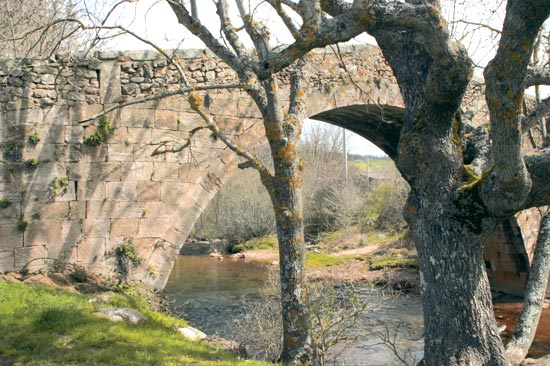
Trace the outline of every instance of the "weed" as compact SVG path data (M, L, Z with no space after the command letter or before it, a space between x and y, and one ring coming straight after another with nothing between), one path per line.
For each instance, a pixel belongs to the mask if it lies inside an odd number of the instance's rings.
M17 228L21 233L25 232L28 226L28 221L24 220L24 216L22 213L19 218L18 225L17 223Z
M24 162L24 166L28 169L34 169L38 167L38 165L42 162L38 159L34 158L30 158Z
M1 199L0 200L0 208L3 209L8 207L12 205L12 203L9 199L3 198Z
M37 132L34 132L28 136L28 141L33 145L37 145L40 141L41 140L40 137Z
M8 163L7 170L8 172L13 174L14 173L15 173L19 165L15 163L10 163L9 165Z
M110 121L106 115L99 116L99 123L97 131L93 134L84 140L84 143L91 146L96 146L100 145L108 140L113 134L116 128L116 127L112 125Z
M50 186L50 192L53 197L60 197L67 193L69 181L67 177L60 178L58 177L54 179L53 180Z

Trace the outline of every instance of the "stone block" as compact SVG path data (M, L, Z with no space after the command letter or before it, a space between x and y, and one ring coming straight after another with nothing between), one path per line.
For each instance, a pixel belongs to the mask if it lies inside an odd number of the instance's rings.
M83 142L84 138L85 127L83 126L69 126L65 128L65 135L64 139L65 143L72 144L78 144Z
M48 245L51 244L60 244L64 242L63 237L62 220L45 220L43 219L39 221L30 220L27 228L24 233L24 241L26 246Z
M46 204L52 202L51 191L51 182L31 182L25 186L25 190L24 201L31 205ZM17 198L15 197L13 198L17 201L21 201L21 192L17 192Z
M121 173L120 164L119 162L110 162L102 163L92 162L91 167L93 175L93 180L98 181L103 181L107 182L112 181L121 181L122 177Z
M137 202L161 202L161 182L143 181L137 181Z
M82 231L83 237L88 238L103 238L107 237L108 233L109 233L111 220L109 219L86 218L82 222Z
M80 241L83 235L82 234L83 225L82 220L67 220L62 222L61 227L63 242L64 244L75 245Z
M180 164L178 163L158 162L154 162L154 173L152 179L153 181L166 182L177 182L179 179L179 168Z
M97 163L108 162L108 148L107 144L103 144L98 146L94 146L83 144L81 147L81 156L79 162L83 163L88 162Z
M111 219L111 224L110 237L114 238L119 237L123 238L126 237L133 237L137 234L138 230L139 223L140 219Z
M42 130L39 133L41 140L46 143L55 144L61 144L65 142L65 135L66 127L61 125L44 125L47 129L46 131Z
M54 179L66 177L66 172L65 167L62 163L54 162L43 162L39 163L37 167L33 169L26 169L24 170L26 178L35 183L51 183Z
M31 146L27 145L22 151L22 160L26 161L33 158L38 160L42 162L47 161L52 161L57 158L56 151L57 153L56 144L44 143L40 142L35 146Z
M194 184L201 179L204 172L204 168L197 166L193 164L188 164L182 163L184 164L180 164L179 171L179 181L185 183L189 183Z
M156 129L173 130L177 130L180 123L179 112L170 110L156 110L154 117L154 126Z
M12 203L9 207L1 208L0 209L0 225L10 225L17 224L19 220L20 214L19 204L12 201Z
M14 253L15 266L18 270L25 269L32 273L33 272L41 270L46 267L46 251L44 246L40 245L41 246L31 246L20 248L15 248Z
M153 129L152 132L151 139L153 144L157 143L158 144L162 142L167 142L172 143L176 145L184 144L188 136L187 132L182 132L171 130L161 130Z
M152 129L148 128L136 128L128 127L125 141L134 144L150 144L152 141Z
M182 202L185 198L189 196L193 189L193 185L189 183L179 183L167 182L165 183L161 183L161 200L164 202Z
M76 250L76 246L73 242L72 244L53 245L49 245L45 247L46 252L46 256L48 260L55 259L62 259L66 261L70 261L73 249ZM76 254L73 259L76 261Z
M82 201L103 201L106 197L106 189L104 181L96 181L91 180L83 182L79 182L77 192L77 200Z
M67 106L60 106L56 105L54 106L50 106L44 110L44 114L42 120L40 121L42 125L46 126L50 125L65 126L71 124L69 120L69 110Z
M67 214L67 219L70 220L81 220L85 218L86 216L86 202L84 201L71 201L73 202L69 202L69 206Z
M133 148L134 148L133 144L119 143L110 143L108 146L109 161L113 162L116 161L122 161L129 162L134 160L133 152Z
M43 122L44 118L44 111L38 107L34 109L18 109L11 111L5 112L4 116L4 120L6 123L18 125L23 124L38 124Z
M150 144L152 145L134 145L134 160L137 162L159 162L166 161L166 154L154 155L153 154L157 149L158 145Z
M146 202L144 206L144 213L143 217L150 219L168 219L176 217L180 215L178 201L174 201L170 202Z
M2 239L0 242L0 248L2 249L15 248L22 247L24 242L23 241L23 233L18 229L17 224L8 224L4 225L0 225L0 236Z
M121 126L137 128L152 128L154 124L154 118L155 110L147 108L133 108L122 108L120 115L120 124Z
M91 165L87 163L70 163L66 165L67 176L69 180L74 181L85 181L92 180L93 177L91 169Z
M25 205L23 208L23 214L32 220L38 221L47 220L62 220L66 219L70 211L69 209L70 207L69 202L60 201L60 202L38 203L30 205Z
M148 238L146 237L162 238L170 226L172 220L168 219L142 219L139 224L139 228L138 232L137 237Z
M106 182L106 197L112 200L119 201L136 201L137 197L136 182L128 181L122 182Z
M121 163L121 175L123 181L130 181L151 180L153 175L154 170L154 166L153 162L137 162L133 163Z
M102 261L106 253L106 242L105 238L87 238L78 244L76 252L77 252L77 263L86 265L94 263L100 261Z
M7 272L14 271L16 270L15 266L14 253L14 249L0 249L0 272Z
M106 198L103 202L95 201L90 201L87 205L87 217L92 218L132 218L137 219L143 216L144 205L141 203L118 201L114 201Z

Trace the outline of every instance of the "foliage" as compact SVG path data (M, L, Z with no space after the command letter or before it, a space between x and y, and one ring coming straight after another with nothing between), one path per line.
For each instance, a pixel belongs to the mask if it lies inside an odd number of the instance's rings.
M189 341L176 332L174 328L186 325L185 321L169 317L151 310L144 298L136 296L134 290L104 293L101 297L58 291L41 286L31 286L1 282L0 287L0 331L2 338L0 345L0 353L4 359L8 359L16 365L88 365L109 366L114 364L123 366L158 365L174 366L187 364L220 366L257 365L259 362L241 361L232 355L198 342ZM146 316L146 320L136 325L120 322L116 323L93 315L98 309L106 307L124 307L136 309Z
M50 194L54 197L60 197L66 194L68 190L69 179L66 177L57 177L52 180L52 181L50 185Z
M246 251L255 250L259 250L274 249L278 248L278 243L277 238L273 235L266 235L258 238L254 238L242 243L237 244L232 247L232 253L238 253Z
M40 141L41 140L39 134L37 132L33 132L33 133L29 135L28 140L32 145L37 145Z
M91 146L98 146L107 141L113 134L116 128L111 122L106 115L101 115L99 118L99 123L97 127L97 131L84 140L84 143Z
M141 263L141 258L137 254L133 242L132 238L125 238L123 242L122 242L114 249L113 253L115 257L116 265L121 281L125 282L131 267L138 267Z
M34 169L42 162L38 159L34 158L30 158L24 162L24 166L28 169Z
M21 232L25 232L27 228L29 223L24 219L24 215L22 214L21 214L18 221L17 225L17 229Z
M388 231L401 232L406 228L406 223L403 217L403 209L409 189L402 179L393 183L388 182L379 184L366 198L365 211L365 216L363 224L366 228Z
M1 209L6 208L12 205L12 203L9 199L5 198L1 198L3 199L0 199L0 207Z

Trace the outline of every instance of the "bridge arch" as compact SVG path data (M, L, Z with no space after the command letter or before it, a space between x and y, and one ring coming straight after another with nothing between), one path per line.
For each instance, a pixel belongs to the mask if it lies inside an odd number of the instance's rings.
M96 145L87 142L97 131L97 126L77 123L114 105L177 88L177 71L157 54L150 52L100 52L89 58L59 57L55 60L0 60L0 146L2 150L0 165L0 271L22 270L36 271L61 260L80 265L100 274L110 276L117 272L115 248L130 240L141 260L140 266L129 268L128 278L156 288L164 287L179 249L202 211L237 166L238 158L219 141L212 141L206 130L196 135L190 148L175 154L151 155L160 142L182 144L188 137L188 131L202 123L181 95L128 106L108 113L108 121L117 128L108 140ZM391 157L395 157L403 111L399 90L378 49L370 46L351 46L337 55L328 50L315 53L307 112L313 118L344 127L365 137L377 145ZM207 97L210 113L242 145L253 150L265 142L259 116L246 94L238 91L219 90L210 92ZM233 82L236 78L232 71L207 51L190 50L177 54L192 81L204 85Z

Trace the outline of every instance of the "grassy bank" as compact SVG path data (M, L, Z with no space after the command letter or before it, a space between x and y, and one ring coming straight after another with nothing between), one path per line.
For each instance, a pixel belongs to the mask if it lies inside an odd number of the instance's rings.
M0 282L0 365L9 366L38 365L42 366L65 365L146 366L221 365L268 365L262 362L239 360L230 353L218 350L201 342L187 340L174 331L175 327L184 326L185 322L150 310L145 300L135 295L119 293L108 293L98 296L59 291L43 286L33 286L17 283ZM134 326L124 322L115 322L93 315L97 310L105 307L126 307L136 309L146 316L147 320Z

